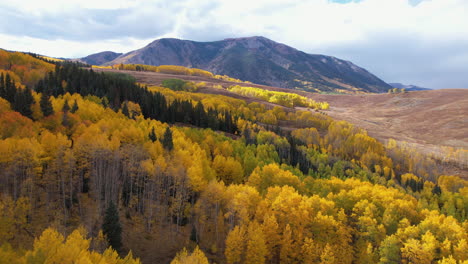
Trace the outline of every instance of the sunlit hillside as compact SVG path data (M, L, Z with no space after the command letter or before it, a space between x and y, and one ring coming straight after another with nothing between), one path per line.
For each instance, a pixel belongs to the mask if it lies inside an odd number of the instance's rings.
M212 87L200 82L169 77L156 85L136 79L123 70L93 69L67 61L46 62L28 55L1 51L0 56L0 192L0 263L338 263L465 263L468 258L468 181L456 176L441 175L433 158L407 150L391 140L384 144L356 125L329 117L328 101L311 99L298 94L264 90L254 86ZM188 75L216 77L204 71L189 69ZM181 71L177 66L159 66L158 70ZM218 94L204 91L221 90Z

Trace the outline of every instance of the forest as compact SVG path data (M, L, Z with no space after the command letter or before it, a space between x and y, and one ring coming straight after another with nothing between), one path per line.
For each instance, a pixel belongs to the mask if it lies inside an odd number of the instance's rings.
M218 95L200 93L189 89L181 90L159 87L136 83L132 77L121 73L98 73L77 63L50 61L26 54L0 51L0 263L297 263L468 263L468 182L456 176L441 175L436 160L401 147L393 140L383 144L350 123L334 120L324 113L274 102L275 106ZM261 95L268 92L248 89Z

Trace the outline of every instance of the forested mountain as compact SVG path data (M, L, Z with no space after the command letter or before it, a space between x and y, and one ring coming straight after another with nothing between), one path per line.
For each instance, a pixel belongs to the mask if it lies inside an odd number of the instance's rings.
M325 102L311 102L297 95L237 87L230 88L245 99L196 92L204 83L190 83L175 79L165 80L161 87L138 84L130 75L111 73L98 73L69 62L58 62L54 65L22 53L2 53L0 81L0 263L346 263L464 263L468 258L468 182L458 177L440 174L434 159L402 148L392 139L385 145L350 123L334 120L326 114ZM247 102L249 94L265 101ZM30 78L31 72L37 72L38 79Z
M280 87L293 88L316 92L385 92L392 87L374 75L348 61L329 56L308 54L283 44L275 42L263 37L249 37L210 42L199 42L176 39L159 39L140 49L124 54L103 64L107 65L120 64L172 65L176 65L203 69L217 74L229 76L246 81ZM91 63L85 57L86 62Z

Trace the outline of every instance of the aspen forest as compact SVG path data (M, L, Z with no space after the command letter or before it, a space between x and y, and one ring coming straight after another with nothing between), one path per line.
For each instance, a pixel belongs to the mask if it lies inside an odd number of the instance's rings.
M150 71L209 77L237 81L207 71L176 66L114 65L114 72L99 72L96 67L69 61L53 61L36 55L0 50L0 264L17 263L90 263L109 264L170 263L175 264L204 263L258 264L269 263L312 263L345 264L359 263L468 264L468 181L456 176L442 174L437 160L403 147L394 140L383 143L372 137L364 130L350 123L333 119L326 114L330 104L291 93L268 91L259 88L235 86L226 89L233 93L262 100L253 102L225 95L200 93L196 88L202 84L166 80L161 86L138 83L135 78L118 70Z

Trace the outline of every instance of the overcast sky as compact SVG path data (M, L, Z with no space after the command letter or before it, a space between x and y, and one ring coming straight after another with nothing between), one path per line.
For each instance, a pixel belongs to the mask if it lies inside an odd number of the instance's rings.
M387 82L399 82L433 88L468 88L468 0L231 0L163 0L157 1L89 0L69 1L57 0L46 1L30 0L0 1L0 48L33 52L56 57L81 57L97 52L108 50L119 52L127 52L144 46L155 39L163 37L172 37L200 41L211 41L234 37L263 36L291 46L308 53L329 55L348 60L368 70Z

